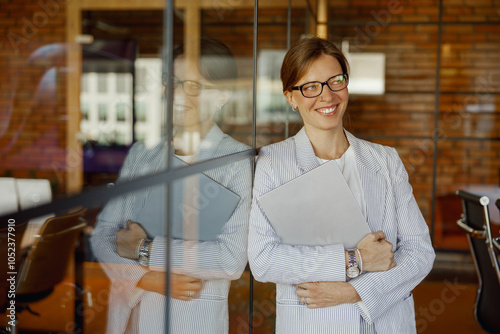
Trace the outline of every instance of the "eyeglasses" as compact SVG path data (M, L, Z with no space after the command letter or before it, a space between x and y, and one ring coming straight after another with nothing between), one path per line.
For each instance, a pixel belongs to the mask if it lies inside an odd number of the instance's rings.
M196 81L186 80L184 81L179 79L174 76L173 79L173 89L175 90L181 84L186 95L191 96L199 96L203 90L203 89L207 88L211 88L211 86L205 85L202 84ZM162 77L162 83L166 88L168 84L168 75L164 74Z
M306 83L302 85L292 87L292 90L300 90L303 96L307 98L313 98L318 96L322 94L324 85L327 85L330 90L334 92L342 90L346 88L348 84L348 74L339 74L330 78L324 82L315 81Z

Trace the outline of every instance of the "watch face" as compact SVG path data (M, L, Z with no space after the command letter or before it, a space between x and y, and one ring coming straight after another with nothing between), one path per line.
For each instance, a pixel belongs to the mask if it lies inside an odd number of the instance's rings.
M358 276L360 272L358 267L354 266L347 268L346 273L347 277L352 278L354 278Z
M147 266L148 264L148 257L143 255L140 255L138 261L140 265Z

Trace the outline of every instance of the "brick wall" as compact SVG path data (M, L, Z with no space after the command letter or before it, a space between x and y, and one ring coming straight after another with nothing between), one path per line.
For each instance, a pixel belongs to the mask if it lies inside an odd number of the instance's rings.
M4 0L0 2L0 88L0 176L10 176L22 178L46 178L51 180L55 190L64 189L65 137L65 77L64 66L65 62L64 47L65 35L65 8L62 0L28 0L24 1Z

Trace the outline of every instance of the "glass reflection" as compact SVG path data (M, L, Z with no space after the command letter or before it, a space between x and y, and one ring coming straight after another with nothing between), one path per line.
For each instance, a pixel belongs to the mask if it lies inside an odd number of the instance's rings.
M97 225L91 240L94 252L112 282L109 301L107 333L156 333L164 330L165 308L165 270L166 256L171 256L170 299L170 333L228 333L228 299L230 280L239 279L246 265L247 227L250 202L252 160L246 159L171 182L169 190L162 184L110 201L98 216ZM175 168L250 149L223 132L214 121L214 117L232 97L232 88L237 77L236 62L230 49L222 43L211 39L202 39L200 43L200 57L197 63L185 56L183 44L174 49L174 81L172 161ZM118 183L165 169L168 157L167 144L164 140L152 148L141 142L133 145L122 167ZM172 225L170 247L168 251L165 224L168 213Z

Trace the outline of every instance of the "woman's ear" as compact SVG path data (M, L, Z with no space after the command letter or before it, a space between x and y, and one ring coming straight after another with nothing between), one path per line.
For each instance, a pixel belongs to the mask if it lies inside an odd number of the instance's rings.
M217 99L217 108L220 109L228 102L232 95L232 91L230 90L223 90L219 92L219 95Z
M292 93L291 91L285 91L284 94L288 102L293 109L297 109L298 107L297 103L296 103Z

